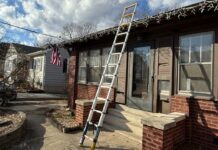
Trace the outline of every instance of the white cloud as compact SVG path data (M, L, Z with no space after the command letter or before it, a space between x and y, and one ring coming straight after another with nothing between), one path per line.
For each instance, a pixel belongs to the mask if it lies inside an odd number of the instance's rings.
M169 9L176 8L187 5L195 3L202 1L203 0L148 0L148 4L149 6L152 10L159 9Z
M1 17L2 18L6 19L5 18L13 19L15 16L15 14L16 10L14 6L9 6L5 3L4 2L0 3Z
M60 0L18 0L13 7L12 5L9 6L5 1L7 0L0 0L0 8L1 12L0 14L0 18L13 24L23 27L27 27L31 29L39 30L45 33L59 36L61 32L64 25L71 22L79 23L89 22L97 24L98 29L102 29L113 26L117 24L124 7L129 4L135 2L135 0ZM151 9L156 9L162 7L168 8L179 4L183 5L188 4L199 1L200 0L148 0L147 2ZM47 37L39 35L35 35L35 39L40 43L46 40ZM24 10L25 14L15 11L19 9L19 4L17 3L21 3ZM137 0L140 1L146 3L146 0Z

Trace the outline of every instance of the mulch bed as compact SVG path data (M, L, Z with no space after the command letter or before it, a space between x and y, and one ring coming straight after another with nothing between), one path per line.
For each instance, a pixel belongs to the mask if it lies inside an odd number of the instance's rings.
M50 110L47 114L48 117L51 123L56 127L62 132L67 133L80 129L80 125L75 121L75 118L74 113L71 112L66 110L64 107L58 107L58 108Z
M22 121L22 119L18 112L12 110L8 110L4 109L6 110L3 109L3 111L0 107L0 135L9 133L11 131L18 126L19 126Z

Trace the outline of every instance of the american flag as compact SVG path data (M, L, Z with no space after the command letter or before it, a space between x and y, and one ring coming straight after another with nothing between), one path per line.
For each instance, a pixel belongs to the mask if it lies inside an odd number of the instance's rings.
M57 65L57 66L61 66L61 54L60 54L58 49L55 45L55 47L53 47L51 58L51 63Z

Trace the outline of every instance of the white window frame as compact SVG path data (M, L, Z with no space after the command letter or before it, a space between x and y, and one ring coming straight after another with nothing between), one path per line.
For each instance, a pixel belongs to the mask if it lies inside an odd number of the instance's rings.
M34 70L41 71L42 71L42 58L39 57L35 58L34 58L33 62L34 60L33 64L34 62Z
M79 60L78 64L79 62L78 67L78 83L81 83L86 84L87 82L87 65L88 51L87 50L85 51L79 52ZM80 80L79 77L80 74L79 73L80 68L85 68L86 72L86 75L84 80ZM87 53L85 54L86 56L85 57L87 58L84 58L84 61L87 61L83 64L85 65L81 65L80 63L80 59L81 59L80 53Z
M101 53L102 49L93 49L91 50L90 50L88 54L89 54L88 57L88 64L87 75L89 72L90 68L99 68L101 74L101 65L102 67L101 63L102 64L101 60L102 62ZM99 51L99 55L98 58L99 56L99 61L100 61L99 65L95 65L91 66L90 63L91 65L90 54L91 53L94 51ZM94 82L90 81L90 77L89 79L90 76L87 76L87 82L93 84L97 84L101 81L99 79L99 82Z
M108 57L111 50L111 47L106 47L102 49L102 58L101 59L103 65L103 62L103 61L105 61L105 64L100 67L103 69L102 70L102 74L103 74L103 70L104 71L107 64ZM108 68L115 68L117 66L108 66L108 67L107 66L108 70L112 70ZM104 53L107 49L108 50L108 54ZM109 84L111 83L105 82L102 84ZM103 59L104 59L103 56L104 54L105 59L106 60L104 60ZM112 58L111 56L110 62L112 59ZM115 57L117 55L112 56ZM114 63L113 61L112 63Z
M198 92L194 91L180 90L180 66L183 65L195 65L202 64L202 65L206 64L210 64L211 66L211 87L209 88L214 89L212 88L213 86L213 74L214 56L213 58L214 51L214 47L215 35L214 31L208 31L210 32L205 32L197 33L193 34L183 35L179 37L179 46L178 63L178 67L177 65L178 71L178 77L177 81L178 85L177 84L178 94L190 95L190 96L198 94L209 95L213 94L211 93L213 92ZM201 36L205 34L209 34L207 33L212 34L212 39L213 37L212 41L211 52L211 61L209 62L201 62L202 60L202 45L200 48L200 62L191 62L191 48L189 43L189 63L180 63L180 55L181 49L180 44L182 36L183 37L190 37L198 35L202 35ZM190 43L190 38L189 41ZM202 43L202 40L201 41Z

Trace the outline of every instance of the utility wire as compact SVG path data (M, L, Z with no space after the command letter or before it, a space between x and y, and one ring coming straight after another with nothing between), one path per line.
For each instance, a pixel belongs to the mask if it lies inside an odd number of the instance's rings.
M5 22L0 20L0 24L2 24L10 26L23 30L37 34L43 35L46 36L60 39L60 37L47 34L38 32L33 30L18 26Z

